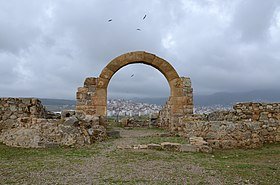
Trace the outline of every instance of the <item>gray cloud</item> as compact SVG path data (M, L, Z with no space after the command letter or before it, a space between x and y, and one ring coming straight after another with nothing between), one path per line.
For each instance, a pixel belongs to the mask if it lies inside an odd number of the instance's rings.
M65 0L57 1L50 0L42 2L32 0L23 2L13 1L0 1L0 96L30 96L74 99L77 86L82 86L85 76L97 76L109 61L124 53L137 50L144 50L155 54L169 61L175 68L181 76L191 76L195 92L200 94L224 91L244 91L257 89L280 88L279 84L280 74L277 70L280 68L280 3L276 0L267 1L257 0L244 1L240 0L229 0L223 1L215 0L161 1L153 0L133 1L129 0L117 1L110 0L100 1L69 1ZM160 97L169 95L169 86L164 76L151 67L140 65L132 65L123 68L115 74L109 85L109 96L156 96ZM141 19L146 13L148 17L144 20ZM130 78L131 74L135 74L134 78ZM136 31L137 27L143 31ZM107 21L113 19L112 23Z

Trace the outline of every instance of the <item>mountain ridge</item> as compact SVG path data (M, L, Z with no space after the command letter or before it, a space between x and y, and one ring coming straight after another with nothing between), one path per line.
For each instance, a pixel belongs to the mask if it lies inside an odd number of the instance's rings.
M253 90L255 91L241 92L220 92L209 95L196 95L194 92L194 105L197 106L206 106L219 105L230 106L238 102L280 102L280 90ZM42 102L43 105L70 105L74 106L76 104L76 100L59 99L43 98L39 98ZM150 97L145 97L147 98L129 98L132 100L136 102L147 103L151 104L164 105L168 99L167 97L154 98ZM108 98L111 99L129 99L127 98Z

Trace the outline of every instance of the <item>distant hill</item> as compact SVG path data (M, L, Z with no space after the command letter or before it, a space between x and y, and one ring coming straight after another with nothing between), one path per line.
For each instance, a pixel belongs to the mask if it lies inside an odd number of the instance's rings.
M43 105L76 105L76 100L72 100L60 99L54 99L40 98L41 101Z
M200 106L207 106L216 105L218 104L228 106L228 105L232 105L238 102L246 102L250 101L259 102L280 102L280 90L254 90L256 91L244 92L223 92L217 93L210 95L195 95L194 93L194 104Z
M280 102L280 90L254 90L256 91L242 92L222 92L216 93L209 95L196 95L194 92L194 104L197 106L204 106L219 105L230 106L238 102L246 102L250 101L261 102ZM139 102L151 103L152 104L164 105L168 98L164 98L135 98L132 100Z
M71 110L75 109L76 101L74 100L58 99L52 99L40 98L40 99L42 103L47 109L47 110L51 111L55 111L56 113L56 111L60 112L62 110L66 110L64 109Z

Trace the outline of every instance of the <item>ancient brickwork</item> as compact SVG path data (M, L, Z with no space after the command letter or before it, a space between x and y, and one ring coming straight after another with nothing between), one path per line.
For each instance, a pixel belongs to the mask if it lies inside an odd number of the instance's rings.
M172 98L169 98L162 110L160 111L159 116L158 123L160 127L167 128L171 129L175 127L178 122L179 117L184 116L188 116L193 114L193 90L191 86L191 82L190 78L186 77L181 77L182 86L183 92L183 96L178 98L179 99L177 103L174 104L174 101L172 101ZM172 114L172 106L175 106L175 108L177 104L180 104L184 106L181 109L182 112L178 114ZM177 113L179 112L178 110Z
M58 116L48 113L39 100L34 98L0 98L0 142L10 146L30 148L41 148L59 146L81 146L102 140L106 137L106 130L103 124L104 123L101 118L82 114L78 114L74 111L68 111L62 113L61 119L52 119Z
M124 54L112 60L102 71L98 78L91 77L86 79L83 87L78 88L77 97L77 106L76 108L78 112L88 115L102 116L106 116L107 102L107 89L109 82L112 77L118 70L127 65L135 63L142 63L153 67L157 69L164 75L168 82L170 87L170 95L168 103L170 109L166 110L174 117L182 116L186 114L193 114L193 105L192 90L191 86L190 79L185 77L180 77L170 63L150 53L145 52L141 51L137 51Z
M33 98L0 98L0 132L2 131L1 130L10 128L17 127L18 122L18 118L24 117L41 118L45 117L47 113L47 112L42 105L40 101L40 100Z
M220 111L211 113L207 116L207 120L212 121L220 121L224 120L229 121L267 121L271 122L278 121L280 120L280 104L278 103L254 103L251 102L247 103L239 103L233 106L233 110L231 111Z
M90 78L86 78L84 82L84 86L83 87L79 87L77 92L76 95L77 102L76 107L76 111L80 113L82 113L86 115L96 115L97 113L97 104L96 100L97 93L96 95L97 84L98 78L92 77L88 77Z
M17 127L6 130L0 134L0 141L9 146L29 148L44 148L60 146L65 146L78 147L94 143L94 142L103 140L106 136L106 131L105 127L99 124L99 120L91 117L83 118L73 115L70 117L59 119L30 118L30 117L19 118Z
M182 117L179 119L177 124L173 124L171 130L179 133L186 138L197 137L202 137L208 144L210 146L214 148L253 148L261 146L265 143L272 143L280 141L280 103L240 103L235 105L233 111L219 111L208 114L200 115L195 115Z

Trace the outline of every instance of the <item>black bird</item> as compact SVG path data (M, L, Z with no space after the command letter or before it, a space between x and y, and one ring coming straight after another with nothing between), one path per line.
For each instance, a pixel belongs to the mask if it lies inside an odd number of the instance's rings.
M146 13L145 16L144 15L143 20L146 18Z
M113 19L109 19L108 22L111 22L112 20Z
M142 30L138 28L137 31L141 31Z
M131 79L134 75L133 73L131 76Z

